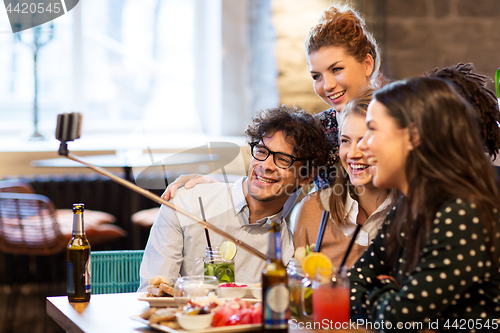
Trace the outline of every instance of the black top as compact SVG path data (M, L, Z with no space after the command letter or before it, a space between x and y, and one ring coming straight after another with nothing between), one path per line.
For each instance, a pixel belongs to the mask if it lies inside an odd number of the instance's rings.
M331 145L331 148L326 166L318 170L318 174L314 178L314 182L317 188L320 189L328 188L335 179L337 170L336 171L335 165L339 158L339 151L338 153L339 146L338 137L339 131L336 116L336 112L333 108L317 114L316 116L319 120Z
M481 222L474 205L461 199L453 199L444 203L436 214L432 230L415 269L411 273L403 274L402 269L407 254L405 248L400 248L398 259L392 271L387 271L384 266L385 255L384 240L387 235L386 230L397 207L393 208L377 237L349 272L351 287L351 320L362 319L379 324L391 322L394 330L398 322L403 324L414 322L414 330L405 326L404 332L416 332L422 328L430 328L437 331L474 332L500 331L500 273L498 257L496 263L492 258L486 246L487 237L500 238L499 232L494 235L488 235ZM380 281L376 277L380 275L393 275L399 284L388 279ZM373 326L381 333L389 330ZM497 215L497 229L499 220Z

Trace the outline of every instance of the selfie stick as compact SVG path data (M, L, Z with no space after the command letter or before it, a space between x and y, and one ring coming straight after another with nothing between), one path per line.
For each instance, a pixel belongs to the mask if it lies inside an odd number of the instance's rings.
M177 207L168 201L140 187L133 183L123 179L98 166L95 166L82 160L77 156L69 152L67 148L67 142L80 138L81 128L81 123L82 115L79 113L64 113L58 115L56 133L56 137L61 143L58 153L72 160L85 165L93 170L134 191L156 202L167 206L174 210L199 223L205 227L225 238L230 240L252 254L264 260L269 259L266 255L251 246L228 233L190 213L182 209Z

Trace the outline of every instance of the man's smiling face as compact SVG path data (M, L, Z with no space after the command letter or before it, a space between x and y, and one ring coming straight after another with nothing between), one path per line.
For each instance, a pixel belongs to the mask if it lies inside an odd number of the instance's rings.
M290 194L300 185L304 185L308 181L299 177L299 168L302 162L296 161L289 169L282 169L276 166L271 153L266 160L262 161L252 158L249 169L247 182L248 184L248 193L251 200L255 200L261 202L269 202L282 199L284 203ZM263 138L259 144L265 146L271 151L284 153L293 156L297 157L294 153L294 146L292 140L286 140L283 132L278 131Z

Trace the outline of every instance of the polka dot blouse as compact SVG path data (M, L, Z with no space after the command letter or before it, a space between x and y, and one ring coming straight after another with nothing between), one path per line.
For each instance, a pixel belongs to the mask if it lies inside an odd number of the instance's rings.
M390 331L380 325L391 323L394 331L397 325L406 325L404 332L418 332L420 328L441 331L466 332L500 332L500 276L499 263L493 261L486 244L489 237L500 238L500 233L490 236L481 224L474 205L457 198L444 204L436 214L427 242L421 253L416 267L411 273L403 274L402 269L407 253L402 247L392 272L387 272L384 267L385 253L384 240L387 236L386 229L391 219L386 220L380 233L349 272L351 292L351 317L353 321L362 319L379 325L377 330L381 332ZM393 275L398 283L388 279L380 281L376 277L380 275Z

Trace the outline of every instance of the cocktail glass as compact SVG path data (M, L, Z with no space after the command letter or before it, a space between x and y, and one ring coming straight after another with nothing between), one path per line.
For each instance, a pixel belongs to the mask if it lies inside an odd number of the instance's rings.
M195 261L195 271L199 272L197 268L200 263L204 262L204 276L216 276L220 283L228 283L235 282L235 269L234 260L226 260L221 256L219 247L207 247L206 252L204 257L196 258Z
M312 297L313 309L313 320L316 322L322 322L326 319L332 327L341 327L341 323L349 323L350 315L350 296L349 281L347 277L347 269L344 265L339 273L335 267L333 270L324 270L318 269L313 283L313 293Z

